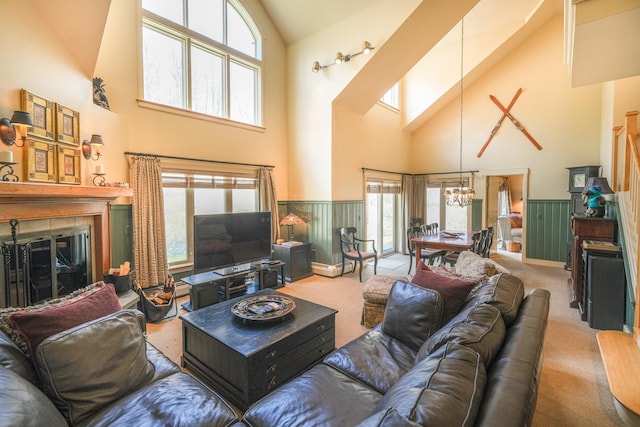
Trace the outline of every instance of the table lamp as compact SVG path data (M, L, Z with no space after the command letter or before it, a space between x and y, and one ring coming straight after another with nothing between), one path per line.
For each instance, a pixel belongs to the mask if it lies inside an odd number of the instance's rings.
M296 215L292 213L289 213L288 215L283 218L280 222L280 226L285 225L289 227L289 241L295 241L294 238L294 233L293 226L296 225L304 224L304 222L301 218Z

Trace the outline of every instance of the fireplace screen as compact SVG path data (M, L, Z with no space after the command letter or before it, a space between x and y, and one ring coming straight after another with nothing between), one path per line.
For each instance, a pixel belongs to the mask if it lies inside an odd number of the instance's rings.
M2 238L2 248L3 259L0 268L0 287L3 291L0 296L0 307L15 307L32 305L70 293L89 284L91 280L91 251L89 226L74 228L20 236L14 241L10 238Z

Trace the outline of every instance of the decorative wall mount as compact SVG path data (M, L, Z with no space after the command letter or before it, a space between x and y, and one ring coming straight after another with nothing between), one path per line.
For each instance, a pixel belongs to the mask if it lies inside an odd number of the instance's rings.
M495 96L489 95L490 98L503 113L501 117L492 130L489 137L477 155L479 159L482 155L497 132L505 118L509 118L516 128L522 132L538 150L542 150L542 147L510 112L521 93L523 89L519 88L506 109L502 104Z

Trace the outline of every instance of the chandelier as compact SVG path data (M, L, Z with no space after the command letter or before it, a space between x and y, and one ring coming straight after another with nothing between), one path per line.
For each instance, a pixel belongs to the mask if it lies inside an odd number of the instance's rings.
M463 67L464 49L464 17L461 22L461 44L460 67L460 125L459 164L459 181L456 188L452 190L445 190L445 196L446 204L449 206L468 207L472 203L475 196L475 192L473 189L473 171L471 174L470 188L465 188L463 179L462 178L462 163L463 123L463 83L464 71Z

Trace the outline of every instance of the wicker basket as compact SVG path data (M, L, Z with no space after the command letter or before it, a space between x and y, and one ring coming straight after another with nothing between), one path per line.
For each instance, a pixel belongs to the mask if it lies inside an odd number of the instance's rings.
M512 241L506 241L506 246L508 251L511 252L520 252L521 250L521 244L520 242Z

